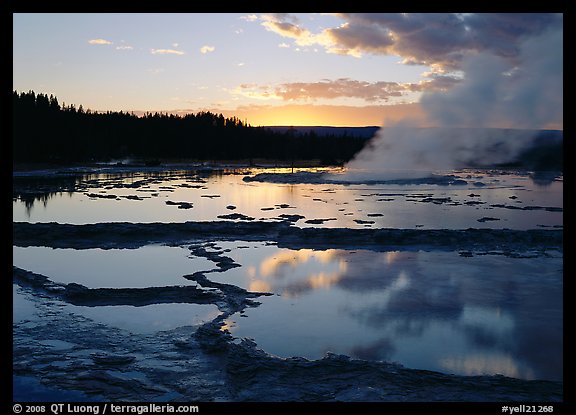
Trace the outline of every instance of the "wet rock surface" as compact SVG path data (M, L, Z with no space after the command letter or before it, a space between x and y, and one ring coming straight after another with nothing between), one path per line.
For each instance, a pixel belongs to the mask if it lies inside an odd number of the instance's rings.
M321 172L298 172L293 174L279 173L261 173L251 176L247 176L242 179L246 182L266 182L292 184L298 183L301 184L319 184L323 183L334 184L353 184L357 183L366 184L388 184L411 185L429 184L436 185L467 185L467 181L452 175L432 175L428 177L407 179L383 179L375 177L370 179L370 177L357 180L353 178L339 177L332 175L328 176Z
M422 249L444 249L463 248L517 250L538 249L543 251L547 249L562 249L563 241L563 229L537 229L523 230L501 229L465 229L461 230L439 229L361 229L339 228L298 228L286 222L267 222L261 221L243 222L215 221L210 222L160 223L141 224L120 222L79 225L52 223L39 223L13 222L13 244L19 246L45 246L57 248L74 248L78 249L95 248L135 248L154 243L183 243L200 240L209 241L219 240L276 241L280 247L303 247L364 246L376 249L388 249L395 247ZM325 221L330 219L318 219L318 221Z
M265 354L256 348L255 344L249 340L244 340L239 344L230 344L228 351L228 372L231 388L237 399L244 401L363 401L389 402L394 401L498 401L532 399L537 395L547 401L557 401L561 399L557 383L541 381L528 382L515 380L501 376L476 376L466 377L446 375L431 371L407 369L399 365L382 362L372 362L351 359L346 356L328 353L323 359L311 361L300 358L279 359ZM264 400L260 391L266 389L266 396Z
M193 286L154 287L140 288L95 288L91 289L76 283L61 284L53 282L43 275L24 270L13 266L13 282L23 287L31 287L38 293L75 305L92 307L97 306L129 305L134 306L141 306L153 304L178 303L215 304L223 300L222 295Z
M128 332L97 323L81 316L67 312L62 301L42 297L29 289L25 289L27 298L34 303L38 320L24 320L13 323L13 376L20 381L15 383L14 398L21 401L36 401L35 396L30 396L29 379L39 379L44 388L49 388L51 399L58 398L62 401L90 400L101 401L121 400L129 402L140 401L200 401L229 400L230 396L223 374L223 365L219 360L205 354L190 333L194 331L196 327L184 327L147 336ZM63 352L40 342L47 340L67 339L71 345ZM180 347L183 341L187 347Z

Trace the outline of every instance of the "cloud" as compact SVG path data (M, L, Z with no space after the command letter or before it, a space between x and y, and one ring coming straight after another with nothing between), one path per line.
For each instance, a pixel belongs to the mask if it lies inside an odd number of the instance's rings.
M282 100L282 97L278 95L268 86L259 85L255 84L242 84L237 87L233 89L227 91L234 95L238 95L253 99L262 100Z
M205 54L213 52L215 49L215 47L213 46L205 45L200 48L200 52L203 54Z
M360 25L354 25L347 22L336 28L330 29L326 29L323 33L324 42L319 42L326 47L327 51L331 53L344 54L360 57L362 53L367 52L378 54L390 54L392 45L394 44L394 38L391 32L385 28Z
M112 42L102 38L98 38L96 39L92 39L88 41L89 44L94 45L111 45L114 43Z
M274 15L263 15L261 18L262 22L261 25L269 31L280 35L283 37L287 37L296 40L296 43L300 45L311 45L319 42L318 37L306 29L300 27L296 20L288 15L284 14L278 14ZM289 21L283 21L282 19L291 20Z
M250 14L252 15L248 15L240 16L240 19L247 21L251 21L249 22L256 21L258 18L258 16L254 14Z
M541 34L551 27L561 27L563 23L562 14L537 13L487 13L473 14L451 13L342 13L336 14L343 22L337 27L323 29L317 33L311 32L291 15L266 15L261 17L261 23L266 29L283 37L294 39L298 45L309 45L316 44L325 48L325 52L360 57L365 53L400 56L404 64L415 64L431 66L435 72L460 69L463 61L469 55L484 52L488 52L512 61L518 57L520 52L519 44L529 37Z
M151 51L150 52L155 55L157 54L162 55L166 54L183 55L186 53L184 52L179 50L171 49L151 49Z
M447 89L458 83L459 79L446 76L436 76L434 78L416 83L381 82L369 82L342 78L334 80L322 80L318 82L299 82L285 83L275 86L266 86L255 84L242 84L232 92L249 98L260 99L280 99L286 101L307 101L321 99L356 98L368 103L387 102L392 98L402 97L413 92L438 91Z
M114 49L119 50L133 50L133 47L128 45L121 45L123 46L118 46Z

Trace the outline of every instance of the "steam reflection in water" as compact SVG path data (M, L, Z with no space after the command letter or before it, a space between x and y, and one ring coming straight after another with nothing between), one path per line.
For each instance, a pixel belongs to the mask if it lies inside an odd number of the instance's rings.
M233 336L253 338L262 350L282 357L301 356L313 359L320 358L328 351L363 359L395 361L408 367L467 375L498 374L527 379L562 379L562 259L560 253L552 252L548 257L528 258L512 258L496 254L462 257L456 252L436 252L414 251L380 252L365 250L291 250L268 246L247 246L243 249L234 249L235 242L223 242L218 245L233 250L227 254L245 266L219 274L210 274L210 278L235 284L251 290L275 292L276 296L260 298L261 306L247 310L242 316L236 314L226 322Z

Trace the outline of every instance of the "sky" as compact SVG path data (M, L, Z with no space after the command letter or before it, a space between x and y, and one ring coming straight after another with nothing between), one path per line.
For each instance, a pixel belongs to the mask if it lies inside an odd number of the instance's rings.
M407 13L274 13L178 13L101 14L87 13L14 13L13 18L13 89L55 95L60 102L98 111L168 112L183 114L188 112L209 111L237 117L253 125L295 125L370 126L391 125L406 119L421 125L501 126L519 128L563 128L563 14L536 13L527 14Z

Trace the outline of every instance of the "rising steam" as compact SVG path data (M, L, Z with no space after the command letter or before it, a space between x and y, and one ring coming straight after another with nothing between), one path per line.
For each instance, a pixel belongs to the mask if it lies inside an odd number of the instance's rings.
M483 52L464 59L462 63L463 77L459 84L447 92L430 92L423 95L421 104L430 121L437 128L421 128L412 120L405 120L392 126L383 127L360 153L347 166L346 179L355 180L365 178L385 180L389 179L426 177L437 171L477 165L499 164L512 161L523 151L532 146L536 130L544 128L563 128L563 30L556 28L524 40L518 47L518 53L513 56L500 56Z

